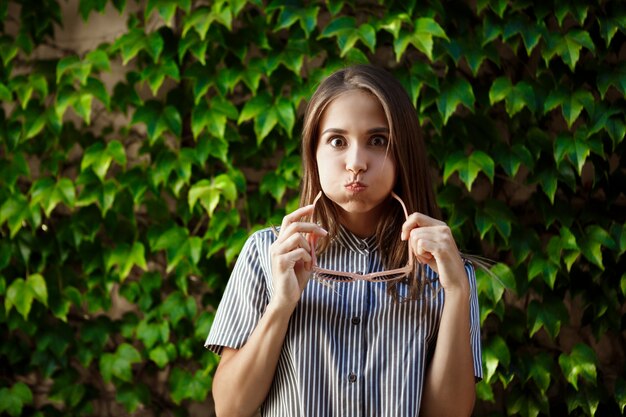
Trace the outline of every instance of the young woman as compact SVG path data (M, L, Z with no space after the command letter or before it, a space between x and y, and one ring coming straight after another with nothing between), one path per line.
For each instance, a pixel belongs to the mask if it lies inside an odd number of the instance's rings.
M385 71L371 66L355 66L334 73L322 83L312 97L305 113L302 148L303 178L300 208L284 217L279 232L268 228L253 234L242 248L205 345L222 356L212 384L217 416L251 416L260 410L261 416L470 416L475 398L475 381L482 377L479 314L473 265L462 258L449 229L439 218L425 150L415 109L401 85Z

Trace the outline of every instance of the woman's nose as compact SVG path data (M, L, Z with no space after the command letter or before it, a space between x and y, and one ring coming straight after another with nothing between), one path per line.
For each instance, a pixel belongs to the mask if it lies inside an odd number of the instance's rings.
M361 146L354 144L356 145L351 146L346 153L346 169L356 174L356 173L367 170L367 156L365 150Z

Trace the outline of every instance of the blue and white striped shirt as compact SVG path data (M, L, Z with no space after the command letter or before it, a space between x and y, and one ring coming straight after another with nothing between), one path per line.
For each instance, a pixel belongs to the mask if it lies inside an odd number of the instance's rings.
M307 285L291 318L272 385L260 411L262 416L282 417L289 416L370 416L391 417L419 415L423 384L429 360L435 346L445 295L434 272L427 267L427 279L434 279L433 283L426 286L422 299L396 303L387 292L387 284L362 281L326 285L312 279ZM270 246L276 238L269 228L253 234L247 241L237 261L218 309L205 346L219 354L224 346L237 349L245 344L264 312L272 293ZM343 229L330 246L317 260L320 267L336 270L367 273L384 270L375 238L361 239ZM474 270L471 264L465 263L471 290L470 310L472 351L476 378L482 378L479 311ZM398 290L401 296L407 294L407 286L399 283Z

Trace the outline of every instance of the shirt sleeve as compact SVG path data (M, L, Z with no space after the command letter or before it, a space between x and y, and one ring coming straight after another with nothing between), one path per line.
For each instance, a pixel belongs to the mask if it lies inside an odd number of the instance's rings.
M465 267L470 285L470 338L474 368L474 374L477 382L483 379L482 358L481 336L480 323L480 314L477 291L475 269L471 262L465 262Z
M246 242L236 262L219 305L212 325L205 343L205 347L216 353L221 354L223 347L238 349L246 343L250 335L255 328L265 310L268 300L266 281L266 276L259 253L257 234L253 234Z

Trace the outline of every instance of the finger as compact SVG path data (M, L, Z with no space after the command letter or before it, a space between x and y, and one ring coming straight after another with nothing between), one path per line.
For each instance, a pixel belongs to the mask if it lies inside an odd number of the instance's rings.
M412 247L412 251L418 262L423 263L429 263L433 258L433 254L424 248L423 244L423 240L416 240Z
M277 265L280 271L284 271L293 268L297 262L301 262L305 265L310 265L311 261L311 256L309 252L302 248L299 248L283 254L277 257Z
M450 229L446 226L436 226L432 227L424 227L413 229L410 233L410 240L428 240L436 244L437 250L441 253L447 252L450 253L457 253L458 249Z
M301 221L300 219L312 213L314 209L314 205L313 204L301 207L290 213L285 216L281 224L281 229L287 228L290 224Z
M409 215L405 222L403 223L401 235L401 239L405 240L408 238L410 231L416 228L421 227L441 226L445 226L446 224L439 220L433 218L421 213L416 212Z
M303 234L297 233L285 237L280 241L277 240L273 249L275 255L280 255L297 249L302 248L310 252L311 248L309 242Z
M315 223L307 222L295 222L290 224L284 229L281 228L280 234L286 235L290 235L296 233L311 233L315 234L319 236L325 236L329 233L319 225Z
M299 222L290 224L286 229L281 229L276 239L275 243L280 243L284 242L292 236L297 235L301 236L308 240L310 236L322 237L327 235L329 233L320 226L313 223Z

